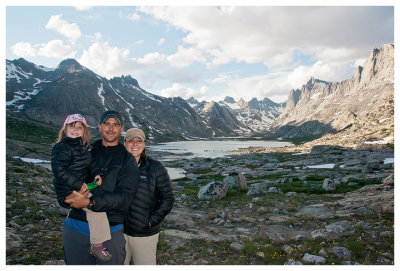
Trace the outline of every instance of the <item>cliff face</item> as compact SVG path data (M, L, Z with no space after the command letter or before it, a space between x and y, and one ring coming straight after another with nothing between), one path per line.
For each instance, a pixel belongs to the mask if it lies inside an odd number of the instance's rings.
M272 126L278 133L281 137L299 137L304 136L301 128L297 129L294 127L303 127L311 123L318 123L315 128L326 127L321 129L320 136L329 132L337 132L356 124L359 125L370 121L372 112L374 116L375 121L379 122L383 120L393 119L394 114L393 107L394 85L394 46L390 44L384 44L381 49L373 49L371 54L362 67L358 67L353 78L339 82L332 83L312 78L299 90L292 90L289 95L287 105L284 111L278 119L274 122ZM290 126L291 133L287 134L288 129L284 126Z

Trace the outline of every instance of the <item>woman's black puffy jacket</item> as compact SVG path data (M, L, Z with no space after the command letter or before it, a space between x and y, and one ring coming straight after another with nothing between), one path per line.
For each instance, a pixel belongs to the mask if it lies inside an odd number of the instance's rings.
M141 162L139 168L139 184L136 196L131 203L129 207L129 211L125 218L124 225L124 233L131 236L140 237L154 235L160 231L160 224L173 207L174 199L170 178L166 169L160 162L148 156L141 158ZM149 227L149 222L151 223L151 227Z
M64 202L66 196L72 193L73 190L79 191L85 181L89 181L90 172L91 154L84 146L81 137L74 138L66 137L61 140L61 141L54 145L52 150L51 165L54 176L53 183L59 204L64 207L69 208L69 205Z

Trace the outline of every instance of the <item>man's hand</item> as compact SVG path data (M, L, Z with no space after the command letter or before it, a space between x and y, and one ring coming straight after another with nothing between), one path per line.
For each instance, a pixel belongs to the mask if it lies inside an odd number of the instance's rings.
M72 193L66 197L64 201L70 205L72 207L78 209L86 207L89 203L89 199L87 197L88 192L82 194L76 191L72 191L74 192Z

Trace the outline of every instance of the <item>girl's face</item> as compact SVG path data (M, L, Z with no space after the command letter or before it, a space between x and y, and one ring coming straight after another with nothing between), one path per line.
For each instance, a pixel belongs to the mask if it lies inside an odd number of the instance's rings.
M140 157L141 154L145 148L145 141L144 141L140 138L133 138L133 139L129 141L125 141L124 143L126 150L132 154L136 159L138 161Z
M67 124L67 126L65 130L65 133L67 137L74 138L79 137L83 137L84 133L84 125L80 122L77 121L70 124Z

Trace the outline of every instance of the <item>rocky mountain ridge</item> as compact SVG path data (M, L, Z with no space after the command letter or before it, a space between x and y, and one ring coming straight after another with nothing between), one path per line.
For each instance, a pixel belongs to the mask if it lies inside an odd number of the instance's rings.
M376 126L384 122L393 124L394 116L394 46L390 44L384 44L381 49L373 49L371 54L362 67L358 67L353 78L338 82L326 82L312 77L301 89L294 89L290 91L285 109L279 117L271 126L275 131L277 136L284 138L291 138L312 135L319 137L328 133L336 133L368 123L374 122ZM361 128L357 132L367 134ZM386 133L381 136L375 135L381 138L388 136ZM393 136L393 128L389 136Z
M227 136L236 136L245 132L248 136L252 130L248 128L247 123L237 118L237 114L228 107L215 102L205 110L196 111L181 97L167 98L152 94L142 89L136 79L129 76L115 77L109 80L96 74L83 66L73 59L67 59L63 61L54 69L49 69L42 66L38 66L21 58L13 61L6 60L6 106L8 115L20 117L57 127L63 122L65 116L73 112L79 112L86 117L90 126L95 128L99 117L103 111L113 109L120 111L126 121L125 128L138 127L144 129L151 139L158 141L178 140ZM246 120L259 118L258 122L263 121L259 116L247 116ZM270 110L269 108L259 109L260 114L268 114L264 110ZM251 104L258 103L254 99ZM277 116L276 111L273 116ZM267 128L264 124L263 128Z
M192 97L186 101L202 116L209 122L216 122L215 113L217 111L224 111L223 115L226 121L238 134L247 135L268 131L271 125L282 112L285 107L285 103L276 103L267 98L260 100L254 98L248 102L244 101L241 97L237 103L234 98L227 96L223 101L215 102L198 101Z
M48 69L20 59L12 61L7 60L6 83L6 103L7 115L47 124L53 127L59 127L68 113L79 112L85 115L91 127L95 128L99 116L104 110L115 109L120 110L126 122L126 128L135 127L142 127L150 138L156 141L166 141L231 136L248 136L255 135L267 138L280 138L286 140L302 139L302 142L325 136L324 142L333 137L337 143L343 138L357 138L357 142L368 140L372 138L382 139L393 137L394 131L394 45L384 44L381 49L373 49L370 56L363 65L357 68L353 78L338 82L328 82L313 77L299 89L292 89L289 93L286 103L277 104L267 98L260 101L256 99L247 102L242 99L236 101L231 97L226 97L222 102L200 102L192 98L186 101L180 98L166 98L152 94L142 89L137 81L130 76L115 77L109 80L98 75L71 59L63 60L56 69Z
M79 112L85 116L90 127L96 127L100 115L106 110L116 109L120 111L125 121L126 128L135 127L141 127L146 131L150 138L160 138L164 140L189 138L193 136L207 137L214 128L205 126L200 120L200 118L182 98L166 98L152 94L141 89L137 81L129 76L116 77L108 80L83 67L73 59L65 60L54 70L47 71L22 59L7 62L7 113L14 116L20 116L56 127L63 123L65 116L74 112ZM29 70L24 70L25 66L29 66Z

